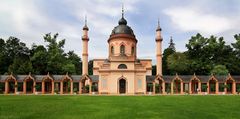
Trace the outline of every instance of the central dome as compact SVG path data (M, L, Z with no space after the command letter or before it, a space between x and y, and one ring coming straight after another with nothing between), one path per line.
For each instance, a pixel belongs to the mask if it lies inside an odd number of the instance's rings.
M135 37L133 30L132 31L131 26L130 28L127 24L127 22L124 18L123 16L119 21L118 23L119 25L115 27L114 28L112 31L111 35L120 34L126 34L131 35Z

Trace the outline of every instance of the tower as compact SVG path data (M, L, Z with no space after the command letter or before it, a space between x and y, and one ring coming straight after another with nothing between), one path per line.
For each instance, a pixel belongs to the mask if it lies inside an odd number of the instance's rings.
M171 35L170 40L169 47L167 48L173 49L171 50L176 51L175 47L175 43L173 43L173 39Z
M83 45L82 50L82 74L84 75L88 75L88 40L89 42L88 32L89 30L87 24L87 19L85 16L85 24L83 28L82 44Z
M156 74L158 75L161 75L162 77L162 39L163 41L161 34L161 30L159 20L158 21L158 25L156 31L156 55L157 65L156 64L157 68Z

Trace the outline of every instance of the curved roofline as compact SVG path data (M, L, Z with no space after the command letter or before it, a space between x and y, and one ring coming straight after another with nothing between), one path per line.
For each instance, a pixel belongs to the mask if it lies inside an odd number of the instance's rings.
M110 40L118 38L127 38L132 40L136 42L137 44L138 41L135 36L133 36L129 34L126 34L122 33L120 34L116 34L110 35L110 39L109 37L108 42L109 44Z

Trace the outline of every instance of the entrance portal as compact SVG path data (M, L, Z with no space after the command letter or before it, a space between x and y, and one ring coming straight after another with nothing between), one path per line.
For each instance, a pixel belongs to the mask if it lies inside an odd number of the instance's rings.
M197 94L198 92L199 86L198 88L199 81L195 79L191 81L191 88L192 94Z
M120 79L119 82L119 93L122 94L126 93L126 80L124 79Z

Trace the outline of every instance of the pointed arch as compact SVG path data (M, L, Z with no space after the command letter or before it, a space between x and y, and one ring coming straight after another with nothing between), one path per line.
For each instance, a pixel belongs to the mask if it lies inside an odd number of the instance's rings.
M189 86L189 93L192 94L199 94L197 93L201 92L201 81L194 73L194 76L190 79Z
M5 94L12 93L16 93L17 91L17 80L12 74L8 76L5 80Z
M8 76L5 80L5 81L14 80L16 83L17 81L17 80L12 74Z
M43 78L42 81L42 93L45 94L45 93L54 94L54 80L49 74Z
M232 78L230 74L229 74L225 81L226 88L225 89L225 93L230 94L235 94L236 84L235 80Z
M36 83L34 78L29 74L25 79L24 77L23 84L23 91L25 94L28 93L35 93L35 87Z
M79 92L80 94L84 94L88 93L91 94L92 92L92 82L93 82L91 78L87 75L83 75L80 80L79 83Z
M67 74L61 79L60 86L60 93L63 94L69 94L67 93L73 94L73 79L72 78L67 75L69 74Z
M176 74L175 78L172 80L171 85L171 91L173 95L174 93L177 94L183 94L183 80Z
M114 55L114 46L110 46L111 50L111 55Z
M120 45L120 55L125 55L126 51L124 50L126 50L125 46L126 48L126 45L123 41Z
M161 77L163 76L157 75L155 79L154 78L153 86L154 88L153 89L155 94L164 94L165 92L165 82L163 78Z
M112 42L109 46L109 55L114 55L115 53L115 48L113 43Z
M211 94L217 94L218 92L218 81L215 76L212 75L209 79L208 82L208 93Z

